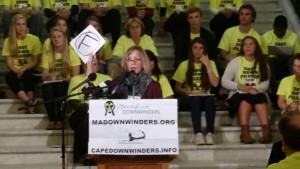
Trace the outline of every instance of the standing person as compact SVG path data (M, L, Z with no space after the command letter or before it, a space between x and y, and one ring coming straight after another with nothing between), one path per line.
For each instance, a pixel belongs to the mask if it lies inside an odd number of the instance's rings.
M162 98L162 93L161 88L158 82L154 81L151 77L149 60L144 50L141 46L136 46L136 45L129 48L124 55L121 61L121 67L126 74L113 80L114 85L115 84L121 81L118 88L115 93L112 97L125 99L132 98L137 99L135 98L142 99L157 99Z
M259 44L264 54L267 54L267 50L265 45L261 37L255 30L252 26L256 18L256 12L253 6L249 4L245 4L240 7L238 12L239 16L239 20L240 24L237 26L232 27L227 29L224 33L222 37L218 46L220 50L220 54L221 58L225 61L226 64L238 55L237 55L240 50L241 44L242 39L247 36L251 36L255 37ZM225 63L224 66L222 67L225 67Z
M282 111L282 115L286 111L299 111L299 106L300 100L299 96L300 92L300 54L295 54L292 60L293 65L292 67L294 74L286 77L281 80L277 92L278 98L277 102L278 106ZM282 160L286 157L285 154L282 149L283 146L281 141L278 141L273 144L271 153L269 158L268 165L275 163L276 163Z
M194 7L198 7L199 9L200 5L199 0L161 0L160 3L160 31L163 31L170 32L172 36L174 43L176 36L177 32L181 31L181 30L187 28L188 24L186 20L186 12L189 8Z
M200 8L196 7L192 7L187 10L187 18L186 18L189 24L186 28L179 32L178 32L177 36L175 40L174 55L175 53L175 61L174 65L175 69L177 68L180 63L188 58L189 51L191 43L191 42L194 38L199 37L203 39L206 44L207 48L208 56L210 57L209 59L215 60L216 58L216 47L214 42L214 38L212 34L202 26L202 12Z
M104 1L84 0L79 0L79 4L81 8L81 11L79 12L78 19L78 33L80 33L85 27L86 19L90 16L96 16L100 21L102 25L102 28L103 34L110 33L111 33L112 41L112 49L116 45L117 41L120 36L121 22L120 8L122 4L120 0L108 0Z
M6 64L9 70L5 77L6 82L11 89L17 96L27 106L33 105L35 103L34 88L35 84L39 80L32 75L35 73L37 73L35 69L39 61L39 58L42 51L41 42L40 44L39 38L31 34L27 33L27 26L26 17L21 14L17 14L12 17L9 35L4 41L2 52L2 54L5 58ZM25 113L33 113L33 110L26 109Z
M41 9L41 5L40 0L25 0L27 1L21 0L3 0L3 27L4 37L5 39L8 35L10 28L9 28L11 21L12 17L16 14L23 14L28 20L29 33L34 35L40 38L41 40L41 36L43 25L43 16L40 10Z
M300 164L300 144L299 146L300 138L300 114L298 109L297 111L287 112L286 112L280 120L278 126L281 137L282 146L282 150L286 153L286 158L277 163L269 165L266 169L298 169Z
M67 36L64 30L58 27L53 27L50 31L50 46L48 50L44 51L42 57L41 62L43 86L42 85L43 98L46 102L53 99L67 95L69 81L71 77L79 74L81 62L79 56L75 52L69 45ZM61 99L56 101L50 102L45 104L49 120L49 123L46 130L61 129L62 127L62 117L61 106Z
M239 25L239 18L238 11L241 6L242 5L244 0L234 0L230 1L216 0L210 0L210 2L209 7L212 14L214 15L210 22L210 29L214 32L216 44L218 44L225 30L231 27Z
M239 52L237 57L231 60L228 64L222 78L222 85L225 89L229 90L228 100L230 117L233 118L237 112L239 115L239 122L241 126L241 132L240 139L242 143L251 144L256 141L250 136L249 131L249 120L253 106L260 121L263 131L263 135L259 142L264 143L270 143L272 140L269 123L269 113L266 92L268 90L269 84L270 75L266 59L262 52L260 46L255 38L251 36L246 36L241 42L240 52Z
M79 9L77 0L44 0L44 6L43 4L44 12L45 16L49 19L46 24L46 28L49 33L50 29L50 28L54 26L53 20L58 16L62 17L63 18L67 21L68 29L69 27L69 32L71 37L74 37L76 30L76 22L73 17L78 13Z
M163 73L159 67L158 63L158 59L154 54L153 52L149 50L145 50L146 53L148 57L150 64L151 76L153 80L159 82L159 83L161 87L163 98L169 98L173 97L174 94L171 86L168 79Z
M127 8L127 12L130 18L135 17L136 17L140 19L143 23L145 26L145 33L150 36L152 37L153 27L154 29L154 23L152 18L154 14L155 6L155 1L153 0L125 0L125 7Z
M84 94L80 94L69 98L68 102L70 106L74 111L71 115L69 119L69 123L71 127L74 131L73 157L73 162L78 163L82 157L83 159L84 166L91 161L86 157L88 149L88 130L89 132L88 125L88 98ZM79 93L83 91L87 88L92 87L99 86L99 84L108 80L112 80L109 76L97 73L100 65L98 61L100 60L93 58L97 56L90 56L89 60L87 64L83 64L84 73L71 78L70 83L68 89L68 94L74 94ZM80 83L85 80L90 73L95 73L96 75L96 79L90 82L86 85L82 85L82 86L73 91L71 90Z
M210 86L218 87L219 83L219 78L217 70L214 62L209 59L204 41L198 37L192 40L190 50L190 54L188 59L180 64L172 78L172 79L176 81L175 86L175 92L181 95L180 102L180 107L184 107L181 105L187 105L190 107L194 133L194 143L198 145L207 144L214 144L213 134L214 132L215 108L215 104L214 97L206 95L210 93ZM204 109L205 113L206 123L207 125L205 138L201 126L201 113ZM190 96L195 95L197 96Z

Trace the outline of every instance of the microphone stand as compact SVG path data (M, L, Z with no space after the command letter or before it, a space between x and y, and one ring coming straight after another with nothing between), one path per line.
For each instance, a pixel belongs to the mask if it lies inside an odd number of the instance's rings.
M61 146L62 144L61 151L62 165L62 169L64 169L66 168L65 163L66 165L65 158L65 151L66 153L65 146L65 126L66 102L67 104L66 100L71 97L79 95L84 94L91 92L94 93L98 92L103 89L105 88L109 88L111 86L106 86L98 88L97 88L81 92L56 98L42 102L34 104L35 105L25 106L18 108L18 111L26 109L32 107L34 107L46 104L52 102L56 102L60 101L62 103L60 107L60 111L62 112L62 130L61 128L62 136L62 141ZM101 97L104 97L106 95L101 95Z

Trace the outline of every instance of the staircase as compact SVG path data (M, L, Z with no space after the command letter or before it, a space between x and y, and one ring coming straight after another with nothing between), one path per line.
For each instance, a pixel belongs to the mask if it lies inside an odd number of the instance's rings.
M7 71L3 57L0 57L0 90L6 91L7 99L0 99L0 169L54 169L61 168L61 131L49 131L45 130L48 123L46 112L43 106L36 107L37 114L24 114L16 109L24 105L18 101L3 80L4 75ZM237 124L237 120L230 121L227 111L217 111L216 116L215 125L216 129L215 134L215 145L207 146L197 146L190 142L193 134L190 113L188 112L178 112L180 153L176 159L171 162L170 169L219 169L223 168L230 169L262 169L266 167L267 162L270 151L271 144L262 144L256 143L251 145L247 145L239 143L239 138L240 130ZM278 15L283 13L278 0L246 0L246 3L252 3L257 10L257 18L254 26L260 34L272 28L273 19ZM155 17L156 28L154 30L154 37L160 56L160 61L162 66L166 72L171 75L173 71L173 50L172 41L170 36L162 37L157 36L159 21L158 14ZM71 129L67 127L66 132L66 159L68 168L72 168L72 147L73 133ZM203 26L207 28L211 16L208 9L209 0L201 0L200 4L203 11ZM261 129L258 125L258 120L253 112L251 119L251 135L257 139L261 136ZM270 114L274 140L278 140L279 138L276 125L279 118L279 112L274 111ZM80 169L89 168L96 169L96 167L81 166L79 163L76 168ZM38 94L40 98L40 86L38 86ZM3 43L2 37L0 41L0 47ZM232 123L232 127L227 125Z

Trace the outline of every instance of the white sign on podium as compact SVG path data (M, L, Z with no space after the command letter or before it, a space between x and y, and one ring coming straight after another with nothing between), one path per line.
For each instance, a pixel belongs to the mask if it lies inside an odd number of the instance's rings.
M121 155L177 155L179 152L177 110L177 99L147 99L125 100L89 100L89 133L88 154Z

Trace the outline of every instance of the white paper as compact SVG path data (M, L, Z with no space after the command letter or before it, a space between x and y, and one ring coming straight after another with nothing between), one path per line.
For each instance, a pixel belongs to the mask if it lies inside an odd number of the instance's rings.
M214 94L206 93L204 94L190 94L187 96L214 96Z
M71 46L73 47L75 51L80 57L82 61L86 64L88 61L90 53L94 54L93 55L104 45L105 41L104 39L95 28L91 25L90 25L85 29L70 42Z

